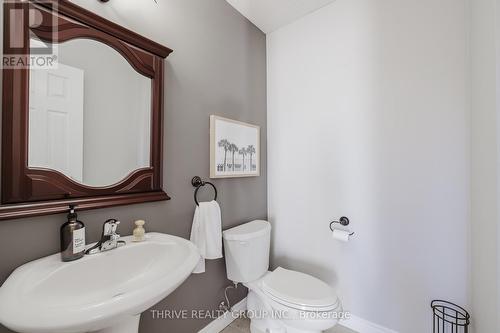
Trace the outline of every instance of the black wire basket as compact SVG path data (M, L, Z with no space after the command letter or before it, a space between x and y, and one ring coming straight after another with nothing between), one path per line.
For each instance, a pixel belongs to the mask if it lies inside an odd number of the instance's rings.
M430 303L433 310L433 333L469 333L470 315L465 309L453 303L440 300L435 300Z

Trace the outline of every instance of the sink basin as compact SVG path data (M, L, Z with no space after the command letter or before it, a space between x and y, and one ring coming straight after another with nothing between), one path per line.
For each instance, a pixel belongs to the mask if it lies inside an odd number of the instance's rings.
M0 323L15 331L23 333L82 333L87 332L114 333L137 333L140 314L167 296L181 284L191 274L200 258L196 247L188 240L170 235L158 233L148 233L144 242L134 243L131 236L120 238L126 241L126 245L113 250L88 256L76 261L67 263L61 262L59 253L25 264L14 271L0 289Z

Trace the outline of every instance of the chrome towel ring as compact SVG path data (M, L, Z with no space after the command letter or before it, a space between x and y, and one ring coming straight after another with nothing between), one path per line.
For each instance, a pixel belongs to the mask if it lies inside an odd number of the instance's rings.
M217 200L217 190L214 184L210 182L204 181L198 176L196 176L192 178L191 183L193 187L196 187L196 189L194 193L194 200L197 206L199 206L199 203L197 197L198 190L202 187L208 184L212 186L214 190L214 201Z

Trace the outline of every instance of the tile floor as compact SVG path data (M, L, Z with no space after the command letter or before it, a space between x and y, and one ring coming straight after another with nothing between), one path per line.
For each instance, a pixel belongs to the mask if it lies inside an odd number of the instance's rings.
M224 329L221 333L250 333L250 320L246 318L239 318L231 323L229 326ZM326 333L358 333L342 326L337 326L325 332Z

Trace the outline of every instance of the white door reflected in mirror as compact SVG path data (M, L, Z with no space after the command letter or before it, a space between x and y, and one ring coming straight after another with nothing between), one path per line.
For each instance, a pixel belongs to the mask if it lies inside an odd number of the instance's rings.
M107 45L88 39L76 39L53 46L58 48L58 67L51 69L30 69L29 151L28 155L29 167L37 168L46 168L59 171L76 182L93 187L101 187L113 185L125 179L132 171L150 166L151 106L151 79L139 73L115 50Z
M83 98L84 72L80 69L65 65L59 64L58 69L36 70L30 70L30 102L29 125L30 130L29 137L29 165L57 170L78 182L83 182Z

